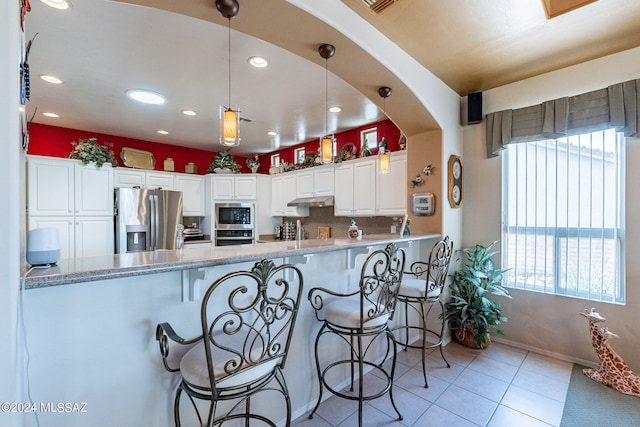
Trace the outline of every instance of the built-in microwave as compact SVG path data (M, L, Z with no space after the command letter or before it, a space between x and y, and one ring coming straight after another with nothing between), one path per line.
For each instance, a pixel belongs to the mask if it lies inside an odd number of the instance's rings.
M215 229L254 229L254 203L214 203Z

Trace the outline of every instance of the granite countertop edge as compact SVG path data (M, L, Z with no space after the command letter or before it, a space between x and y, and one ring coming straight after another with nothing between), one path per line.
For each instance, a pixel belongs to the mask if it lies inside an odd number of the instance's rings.
M246 262L258 261L265 258L273 259L314 254L348 249L365 248L369 246L440 238L441 234L429 234L406 236L401 237L394 234L378 234L376 235L365 235L362 240L344 238L340 239L288 241L221 247L184 249L180 250L165 250L108 256L62 260L56 265L50 267L30 269L24 283L24 289L33 289L146 275L176 271L189 270Z

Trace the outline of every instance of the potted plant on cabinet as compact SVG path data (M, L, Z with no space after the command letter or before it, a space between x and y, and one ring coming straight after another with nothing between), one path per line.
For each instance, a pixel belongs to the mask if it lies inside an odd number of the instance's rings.
M503 335L503 331L495 326L507 321L500 303L490 298L490 294L511 299L511 295L501 284L504 270L496 270L492 257L498 251L492 251L495 241L488 246L477 245L472 248L463 249L466 259L464 266L453 274L453 279L450 285L450 300L445 305L445 318L456 339L464 345L475 348L486 348L490 342L490 332L495 331L498 335Z
M225 150L217 153L209 167L207 171L209 173L239 173L240 169L240 165L235 161L234 156L229 154L229 150Z
M68 158L79 160L85 165L86 165L93 161L98 169L105 163L109 163L114 167L118 166L113 152L110 148L114 145L107 142L102 145L98 143L97 138L90 138L86 139L80 139L71 143L74 147Z

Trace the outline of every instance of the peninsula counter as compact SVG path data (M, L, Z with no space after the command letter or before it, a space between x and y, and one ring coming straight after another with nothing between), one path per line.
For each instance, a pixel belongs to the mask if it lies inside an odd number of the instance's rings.
M178 376L164 371L155 335L156 324L168 321L182 337L194 337L200 333L200 294L217 278L231 271L251 269L255 262L265 258L271 259L277 264L292 263L302 271L304 283L303 296L284 373L291 396L293 419L300 417L313 407L318 394L318 385L313 354L314 340L320 326L306 297L309 288L320 286L344 292L354 290L358 285L361 266L368 253L393 242L406 251L408 264L419 259L424 260L439 235L410 236L401 238L391 234L363 236L363 240L341 239L290 241L215 248L186 248L181 251L161 251L69 260L63 260L51 269L33 270L26 280L27 291L22 294L23 334L28 362L30 396L34 403L86 403L83 413L38 413L40 426L142 426L173 427L173 402ZM284 404L278 393L252 401L252 407L283 424ZM322 354L342 354L343 349L337 341L323 347ZM34 414L24 414L25 426L36 426ZM318 414L324 411L322 404Z

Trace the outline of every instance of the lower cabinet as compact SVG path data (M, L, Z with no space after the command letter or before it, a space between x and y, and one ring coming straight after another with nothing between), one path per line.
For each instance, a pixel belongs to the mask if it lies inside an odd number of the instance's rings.
M61 258L87 257L94 256L112 255L114 252L114 238L113 217L31 217L29 220L29 229L38 228L56 228L59 232L61 254Z

